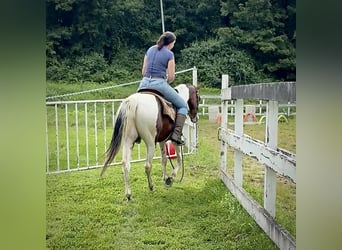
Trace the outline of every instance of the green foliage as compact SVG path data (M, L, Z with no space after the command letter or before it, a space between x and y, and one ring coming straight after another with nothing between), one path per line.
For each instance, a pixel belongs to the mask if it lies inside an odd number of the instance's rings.
M220 0L202 0L198 1L180 0L176 1L170 0L163 0L164 8L165 22L166 30L174 31L177 36L177 41L173 50L177 54L185 47L195 41L205 40L215 35L215 29L220 26Z
M229 74L231 85L238 84L254 83L262 81L266 79L266 76L256 70L255 62L248 53L244 52L217 40L209 40L201 42L195 42L188 48L182 49L181 54L182 59L181 64L186 68L196 64L199 74L198 81L206 86L216 87L220 88L221 82L222 74Z
M288 36L288 29L286 21L289 18L288 15L294 15L293 8L288 8L288 13L276 3L272 4L270 0L249 0L244 3L239 4L232 14L229 9L230 5L223 5L222 12L230 17L229 25L218 29L218 34L221 40L239 47L248 52L254 58L257 63L257 70L261 70L266 74L270 75L276 79L281 80L295 80L295 46L293 38Z
M136 63L137 61L142 62L143 54L142 50L133 49L117 54L110 65L101 54L95 52L83 56L79 56L71 59L67 58L59 61L50 61L47 66L46 73L47 79L54 81L60 81L72 83L92 82L103 83L112 81L118 79L122 79L122 81L129 81L141 77L141 64Z
M222 72L229 74L234 84L240 84L271 80L295 80L296 76L295 50L296 36L296 0L285 1L275 0L233 0L229 1L209 0L201 0L197 1L183 0L176 1L163 0L165 25L165 29L174 31L177 36L177 41L174 48L178 70L195 66L199 67L200 79L203 85L216 86ZM71 0L64 1L58 0L46 0L46 39L47 79L55 81L82 82L88 81L101 82L116 80L124 81L140 76L141 62L145 50L156 42L161 32L160 1L135 0L127 1L122 0L114 1L101 0L95 1ZM176 81L189 81L187 77L182 76Z
M47 79L50 79L56 81L60 80L67 81L71 83L76 82L82 82L86 81L91 82L107 82L111 80L112 73L102 55L96 53L92 53L92 54L81 56L72 59L66 58L68 59L61 60L61 64L57 62L53 64L48 66L46 71Z
M121 79L121 83L122 81L126 81L139 80L141 77L141 68L142 66L145 49L127 48L129 47L125 48L124 48L118 52L112 60L110 66L113 72L112 75L112 79Z

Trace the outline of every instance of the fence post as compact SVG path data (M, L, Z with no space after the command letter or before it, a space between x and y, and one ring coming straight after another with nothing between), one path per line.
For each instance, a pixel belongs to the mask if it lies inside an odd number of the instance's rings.
M47 111L48 111L46 108L46 172L49 173L49 164L50 166L49 161L49 139L47 138L49 138L48 134L49 136L48 131L48 115Z
M60 154L59 149L60 151L59 144L59 135L58 118L58 113L57 104L55 104L55 127L56 135L55 133L56 137L56 151L57 165L57 169L59 172L60 168Z
M194 65L192 73L193 79L193 85L195 86L199 85L197 83L197 69Z
M194 150L197 151L198 147L198 127L197 123L195 124L193 124L192 137L193 141L192 139L193 146L192 144L192 149L190 150ZM193 81L193 85L196 86L197 86L197 69L194 65L192 73Z
M228 107L228 100L226 95L225 94L228 89L229 81L229 76L227 75L222 75L222 79L221 96L222 102L221 100L222 105L221 112L221 129L226 130L227 130L228 121L227 117ZM223 140L221 140L221 150L220 154L221 162L221 170L225 172L226 172L227 166L227 143Z
M66 137L66 148L67 164L67 169L70 170L70 159L69 154L70 156L69 151L69 132L68 115L68 104L65 104L65 121Z
M235 133L239 136L243 136L243 111L244 103L243 99L237 99L235 103L235 123L234 127ZM242 168L242 158L243 154L242 151L235 149L234 152L234 179L236 183L239 187L242 187L242 181L243 177Z
M266 133L265 131L266 139L266 144L268 147L277 150L278 124L278 101L271 101L271 100L267 102L266 121ZM266 166L265 167L264 194L264 207L274 218L275 216L276 191L276 172L272 169Z

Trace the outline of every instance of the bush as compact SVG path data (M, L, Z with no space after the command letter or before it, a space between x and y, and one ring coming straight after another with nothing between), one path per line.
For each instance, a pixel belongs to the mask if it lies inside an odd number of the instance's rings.
M101 54L95 53L90 54L82 56L71 59L66 59L59 61L61 62L56 61L47 65L47 70L46 72L48 80L57 81L63 81L72 83L77 82L86 82L84 81L93 82L107 82L111 79L111 75L110 68L105 60Z
M197 66L198 70L198 81L203 82L205 86L216 87L216 88L221 86L221 82L222 74L228 74L229 76L231 85L256 83L267 79L266 75L256 69L256 63L248 53L225 44L216 40L207 40L209 41L196 42L190 45L192 46L181 50L181 60L180 64L185 68L190 67Z
M69 59L69 58L59 60L53 59L48 59L47 63L46 76L47 80L58 82L67 82L71 83L90 82L103 83L113 81L127 81L138 80L141 76L141 69L144 52L133 49L128 49L126 48L114 57L111 63L108 63L100 53L93 53Z

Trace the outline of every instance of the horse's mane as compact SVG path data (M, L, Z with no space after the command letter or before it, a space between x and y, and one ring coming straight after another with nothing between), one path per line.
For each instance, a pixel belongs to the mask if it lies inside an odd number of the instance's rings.
M175 88L178 92L181 97L185 100L188 100L189 98L189 90L186 84L181 84L175 87Z

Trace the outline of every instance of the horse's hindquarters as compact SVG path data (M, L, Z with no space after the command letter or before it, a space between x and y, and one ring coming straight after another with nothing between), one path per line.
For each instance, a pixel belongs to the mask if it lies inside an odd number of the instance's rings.
M136 117L135 122L137 131L141 138L147 144L152 143L154 144L155 139L157 132L157 125L156 127L158 116L159 108L156 99L153 95L143 94L137 93L131 97L135 98L138 103L135 116Z

